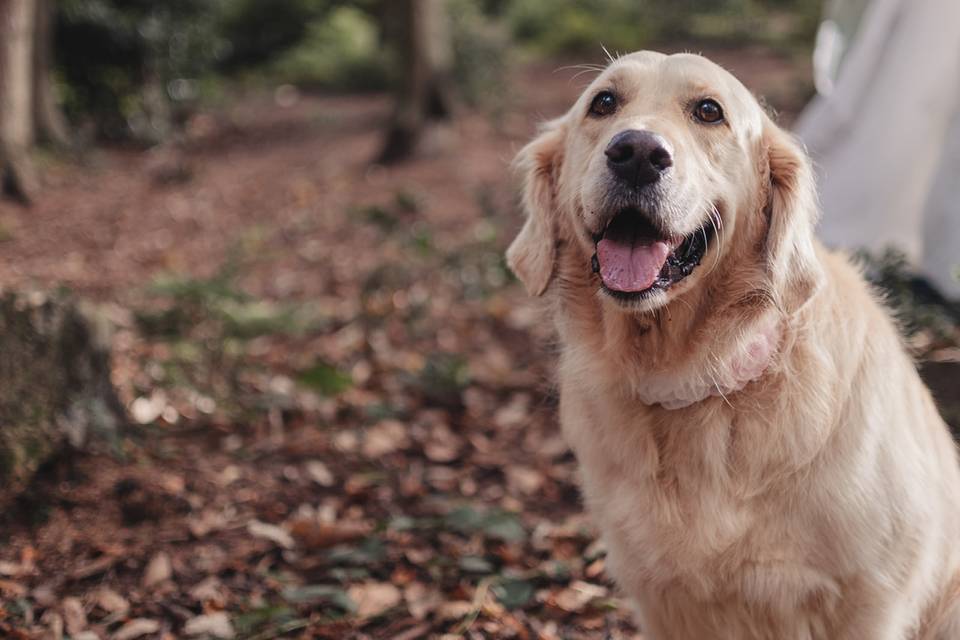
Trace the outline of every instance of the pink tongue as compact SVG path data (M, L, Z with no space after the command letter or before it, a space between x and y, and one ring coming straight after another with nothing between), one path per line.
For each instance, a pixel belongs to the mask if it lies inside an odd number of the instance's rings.
M630 243L619 242L613 239L603 238L597 245L600 274L605 286L613 290L625 292L639 292L650 288L656 280L670 252L670 248L665 242L659 241L649 242L637 241Z

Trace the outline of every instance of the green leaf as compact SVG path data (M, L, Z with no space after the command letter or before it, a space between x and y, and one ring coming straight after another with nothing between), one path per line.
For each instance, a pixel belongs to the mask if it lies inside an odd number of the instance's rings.
M465 533L481 532L486 536L508 542L519 542L526 538L526 533L516 514L501 510L478 511L468 506L464 506L453 510L447 514L444 520L446 525L455 530Z
M265 625L288 621L296 617L296 612L288 606L263 606L235 616L234 615L232 620L237 633L241 635L248 634Z
M337 546L331 549L328 554L328 560L333 564L340 565L344 564L358 566L363 566L373 564L382 560L386 555L386 550L381 540L377 538L369 538L361 543L359 546L354 547L343 545Z
M508 609L516 609L524 606L530 601L534 594L534 588L532 584L526 581L521 580L505 579L492 586L491 590L500 602Z
M317 584L297 587L290 587L283 590L282 597L288 602L293 604L314 603L326 603L331 604L346 612L354 612L357 607L344 590L337 586Z
M481 514L469 506L463 506L455 509L446 514L444 521L447 526L453 529L466 533L471 533L480 529L483 518Z
M340 371L335 367L323 362L319 362L312 367L299 373L297 377L298 383L325 396L334 396L348 389L352 384L352 380L349 375Z
M493 565L484 558L477 556L465 556L459 559L459 566L463 571L484 574L489 574L493 573L494 569Z

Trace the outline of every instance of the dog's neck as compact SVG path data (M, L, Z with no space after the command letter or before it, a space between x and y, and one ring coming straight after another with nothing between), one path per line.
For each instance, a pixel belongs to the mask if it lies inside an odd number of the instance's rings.
M635 390L639 399L646 405L659 405L666 409L677 409L689 406L714 396L725 397L740 390L759 378L770 368L782 340L782 329L777 313L771 310L749 323L730 341L730 345L725 352L720 352L707 359L698 358L679 369L659 371L648 377L646 386Z
M730 294L709 295L705 293L696 294L656 313L635 315L624 311L597 292L597 283L583 270L580 260L569 256L558 272L560 308L556 316L565 343L574 344L584 359L603 358L611 365L603 370L616 372L616 379L610 381L625 394L635 398L645 405L676 409L690 406L714 396L724 397L741 390L769 370L782 346L784 329L779 312L768 301L718 309L716 299L731 299ZM723 323L711 321L723 317Z

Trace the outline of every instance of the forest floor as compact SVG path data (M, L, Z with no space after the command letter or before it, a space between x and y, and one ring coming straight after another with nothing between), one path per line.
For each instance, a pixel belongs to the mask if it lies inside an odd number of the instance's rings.
M510 160L541 120L561 114L588 81L575 70L542 64L518 69L493 107L463 111L437 153L394 168L371 167L390 108L388 96L249 95L220 111L195 116L178 146L146 153L117 150L90 151L82 165L45 161L45 190L30 210L0 203L0 287L65 287L98 303L115 326L113 379L136 425L115 452L60 460L46 468L14 510L0 516L0 636L15 638L393 638L641 638L604 571L604 551L581 512L574 460L558 433L551 377L552 349L546 324L504 266L501 253L521 223ZM709 51L790 119L809 90L808 67L768 49Z

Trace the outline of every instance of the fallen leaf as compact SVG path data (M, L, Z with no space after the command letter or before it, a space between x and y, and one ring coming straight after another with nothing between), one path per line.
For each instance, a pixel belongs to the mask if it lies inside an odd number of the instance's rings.
M83 604L78 597L65 597L62 602L61 605L65 626L68 633L73 636L82 631L87 627L87 619Z
M477 556L465 556L460 558L458 565L464 571L473 573L488 574L493 573L494 568L490 562L484 558Z
M349 597L356 605L356 615L361 618L375 617L400 603L402 595L399 589L391 583L366 582L361 584L352 585L348 590Z
M428 587L422 583L418 582L413 582L405 587L403 594L404 599L411 615L418 620L423 620L439 606L442 602L442 598L440 594L436 589Z
M344 522L324 523L312 518L301 518L293 522L291 526L291 532L294 538L300 542L304 547L312 549L320 549L355 540L365 537L372 531L372 527L366 523L360 522Z
M80 566L71 573L71 577L75 580L81 580L95 576L106 571L123 558L119 555L109 554L100 557L94 560Z
M142 578L142 583L145 588L149 588L171 578L173 573L171 561L169 555L165 552L158 552L152 558L148 564Z
M116 592L106 587L102 587L96 591L94 599L95 604L105 611L121 616L125 616L130 608L130 603L122 596Z
M534 594L534 589L532 584L523 580L503 580L492 586L491 590L503 606L509 609L515 609L523 607L530 601Z
M473 609L473 605L467 601L448 601L441 604L436 610L437 617L442 620L458 620L463 618L469 614Z
M19 598L25 596L28 591L27 587L21 583L10 580L4 580L0 579L0 592L12 598Z
M270 524L254 519L249 522L247 528L249 534L255 537L268 540L285 549L290 549L295 546L295 542L292 536L286 530L279 526Z
M295 604L309 603L313 604L327 602L347 612L352 612L356 610L356 604L343 589L334 585L305 585L297 587L290 587L283 590L282 595L285 601Z
M226 600L223 586L220 581L216 576L209 576L189 590L189 596L200 603L213 603L222 607Z
M304 468L308 476L319 485L326 488L334 486L335 482L335 478L333 474L325 464L318 460L310 460L305 463Z
M209 509L202 511L198 516L191 516L187 518L187 526L193 536L197 538L201 538L207 535L211 532L223 528L227 523L226 519L221 512Z
M30 594L31 598L39 605L46 608L53 607L57 601L57 597L55 587L49 583L40 585L33 589Z
M434 426L431 430L429 439L424 445L423 449L426 456L430 461L441 463L447 463L455 460L460 456L461 440L451 432L448 426L442 423Z
M159 622L155 620L144 618L135 618L124 624L112 637L113 640L133 640L149 634L156 633L160 628Z
M544 483L544 478L543 474L531 468L519 466L513 466L505 468L505 473L508 485L511 490L525 495L532 495L541 489Z
M218 638L229 640L235 636L235 632L227 614L223 612L218 612L194 617L186 622L183 630L186 635L197 635L206 634Z
M364 456L371 459L375 459L409 446L409 438L405 427L400 421L388 419L381 421L366 430L361 451Z
M552 599L554 604L561 609L568 612L575 613L584 609L594 599L606 597L609 591L603 586L581 581L575 581L567 588L554 595Z
M55 611L49 610L41 617L41 622L46 625L48 632L48 636L50 640L63 640L64 622L62 616Z

